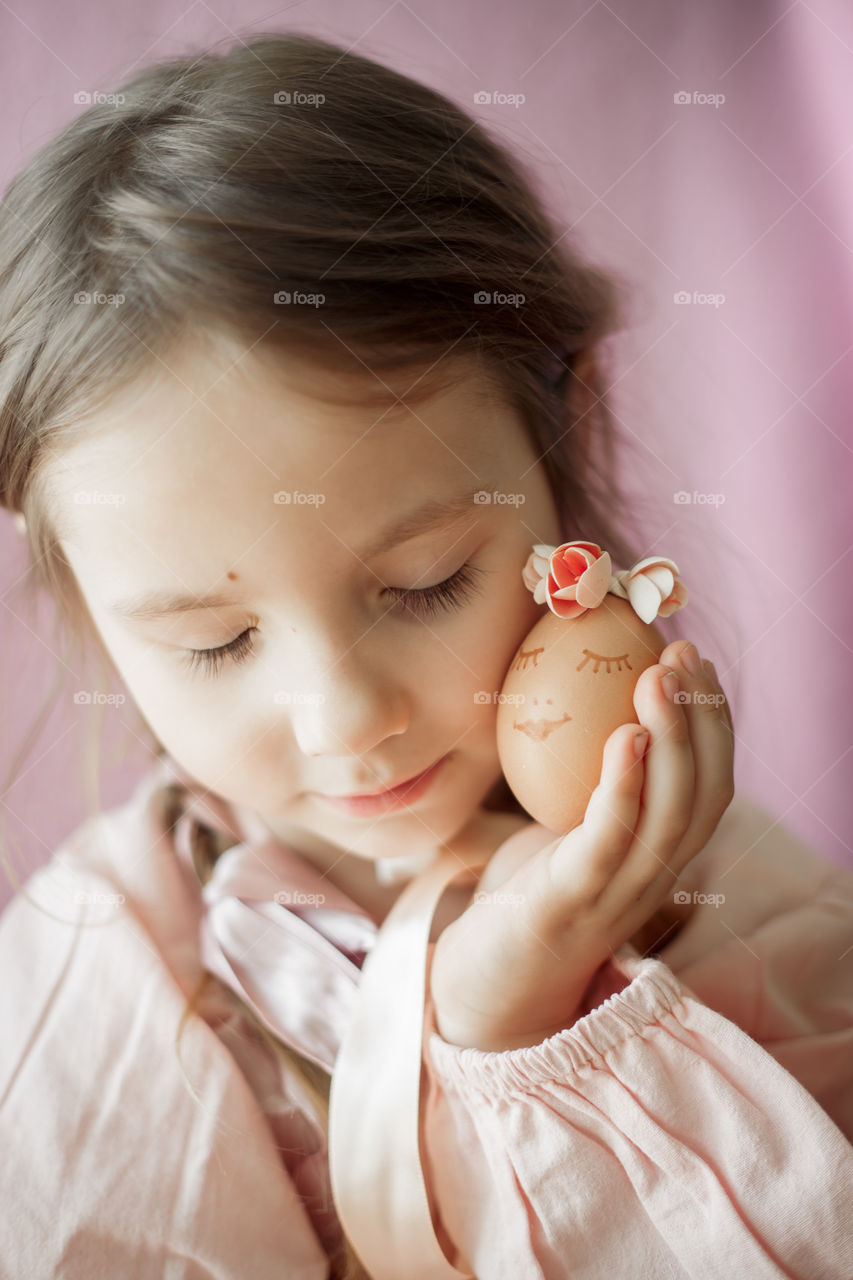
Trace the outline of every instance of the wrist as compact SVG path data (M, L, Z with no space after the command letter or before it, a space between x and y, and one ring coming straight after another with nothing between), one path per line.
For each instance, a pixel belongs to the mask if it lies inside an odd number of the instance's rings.
M572 1026L577 1019L577 1006L556 1022L540 1028L506 1025L441 1008L434 1003L433 1011L436 1029L445 1041L461 1048L473 1048L486 1052L501 1052L538 1045L552 1036Z

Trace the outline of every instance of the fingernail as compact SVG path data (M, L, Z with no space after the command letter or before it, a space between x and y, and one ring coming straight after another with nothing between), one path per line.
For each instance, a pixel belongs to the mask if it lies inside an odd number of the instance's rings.
M689 673L694 676L701 674L700 660L697 648L691 642L681 651L680 658L682 664Z
M668 671L661 681L661 686L665 696L671 701L674 701L676 695L679 691L680 687L677 674L673 671Z
M643 754L648 738L648 731L645 730L634 735L634 752L637 759L641 758Z

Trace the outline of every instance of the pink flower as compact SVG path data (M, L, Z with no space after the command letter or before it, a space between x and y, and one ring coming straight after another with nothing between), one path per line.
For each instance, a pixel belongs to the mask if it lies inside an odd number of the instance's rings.
M571 541L555 547L544 544L536 544L525 565L522 574L525 585L531 590L537 603L547 603L552 612L560 618L568 619L580 616L587 610L599 606L610 587L612 579L610 556L596 544L583 541Z
M638 561L631 569L615 574L610 589L613 594L628 599L638 616L646 623L652 622L658 616L664 618L686 605L688 598L687 589L678 577L678 567L672 560L661 557L651 557Z

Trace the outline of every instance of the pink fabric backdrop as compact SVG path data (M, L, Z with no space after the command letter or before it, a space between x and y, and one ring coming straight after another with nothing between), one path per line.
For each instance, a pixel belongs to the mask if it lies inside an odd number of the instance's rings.
M130 72L160 57L248 37L258 30L305 30L357 50L425 80L468 107L525 158L553 213L594 260L620 274L630 297L627 328L614 341L613 405L631 443L625 478L644 505L649 548L676 558L695 604L684 626L718 668L735 713L737 784L833 862L853 865L853 807L850 803L851 611L853 461L849 425L853 348L853 10L841 0L810 3L664 2L537 0L521 9L512 0L307 2L273 11L259 0L183 7L172 0L58 5L42 2L0 11L0 46L4 51L0 148L2 187L45 140L79 111L74 93L111 89ZM41 862L87 812L81 760L84 718L93 711L73 695L101 690L91 672L73 669L7 800L7 833L19 876ZM34 621L23 609L19 586L23 561L14 524L3 518L0 586L3 701L0 764L4 781L58 668L47 603ZM120 802L145 762L130 702L104 708L103 805Z

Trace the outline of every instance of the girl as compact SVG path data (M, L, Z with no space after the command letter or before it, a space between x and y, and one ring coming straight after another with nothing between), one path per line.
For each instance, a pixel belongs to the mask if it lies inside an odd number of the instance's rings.
M570 253L515 164L470 117L434 92L380 65L305 35L263 35L220 55L161 62L78 116L10 185L0 216L0 485L28 541L34 578L53 594L68 629L122 676L152 740L153 764L126 805L90 818L21 889L1 918L4 1276L449 1277L842 1277L853 1273L851 1237L851 883L732 791L732 724L714 665L675 639L638 681L633 702L650 741L643 759L633 757L634 723L613 732L584 822L563 842L527 818L508 792L495 751L495 697L517 645L541 613L520 575L532 544L595 539L625 568L642 554L626 533L599 347L619 321L615 284ZM481 878L449 885L428 937L419 1172L424 1198L408 1238L388 1208L400 1185L376 1170L369 1131L332 1189L328 1113L333 1068L384 923L442 850L466 866L492 858ZM337 1121L354 1133L360 1096L381 1125L383 1090L369 1077ZM387 1050L406 1011L388 982Z

